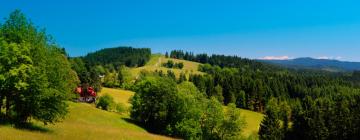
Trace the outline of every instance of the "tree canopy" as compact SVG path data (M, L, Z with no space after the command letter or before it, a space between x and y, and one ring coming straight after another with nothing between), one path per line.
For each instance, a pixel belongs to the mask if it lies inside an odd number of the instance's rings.
M39 29L18 10L15 10L0 27L0 108L5 107L5 117L15 124L23 124L29 121L30 117L45 123L53 123L60 120L67 112L65 100L69 97L71 92L78 82L76 73L72 70L67 58L62 49L58 48L51 38L44 31Z

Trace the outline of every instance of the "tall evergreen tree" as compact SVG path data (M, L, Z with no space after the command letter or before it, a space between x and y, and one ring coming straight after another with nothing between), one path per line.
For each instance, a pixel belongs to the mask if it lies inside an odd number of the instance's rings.
M270 99L269 103L267 106L264 119L263 120L260 125L259 136L260 140L280 140L284 138L284 133L283 135L282 131L279 118L279 112L278 103L275 98L271 98L273 99Z

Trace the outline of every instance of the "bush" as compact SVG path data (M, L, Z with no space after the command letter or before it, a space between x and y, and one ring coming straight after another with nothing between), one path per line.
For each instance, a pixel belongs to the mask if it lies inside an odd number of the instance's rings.
M175 63L174 61L170 60L166 61L168 62L161 64L165 67L170 68L175 68L182 69L184 66L183 62Z
M96 107L99 108L103 109L104 110L111 111L112 107L115 103L113 97L108 94L104 94L106 95L101 96L96 104Z
M181 62L177 63L176 63L174 67L177 68L182 69L184 66L185 65Z

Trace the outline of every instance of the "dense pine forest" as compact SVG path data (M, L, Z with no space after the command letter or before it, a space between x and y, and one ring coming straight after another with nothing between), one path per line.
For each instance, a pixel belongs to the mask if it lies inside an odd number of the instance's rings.
M97 51L96 52L87 54L83 59L90 65L109 65L107 64L113 65L114 68L118 68L119 66L124 65L128 67L144 66L149 59L150 59L151 51L149 48L142 48L122 47L119 47L115 48L108 48Z
M186 60L201 63L198 70L204 74L196 74L190 73L188 77L183 73L177 78L173 71L141 71L140 75L135 78L131 75L130 69L146 65L151 57L151 50L147 48L120 47L103 49L82 57L69 58L65 50L58 46L44 30L38 28L18 10L10 15L0 27L0 114L1 122L13 124L17 126L27 126L33 119L47 124L61 121L68 114L67 102L73 101L75 88L80 86L87 87L94 87L96 91L101 91L101 87L121 88L135 91L135 95L130 99L131 106L130 113L131 121L145 128L151 132L184 139L246 139L241 134L246 124L238 108L250 110L266 114L262 121L258 135L260 140L276 140L283 139L302 140L335 139L354 140L360 138L360 90L359 82L360 72L331 72L319 70L297 69L286 68L236 56L197 54L180 50L175 50L165 54L167 58ZM108 96L101 96L96 104L100 109L108 110L113 99ZM185 64L168 61L158 65L181 70ZM119 110L124 110L120 105L112 108Z

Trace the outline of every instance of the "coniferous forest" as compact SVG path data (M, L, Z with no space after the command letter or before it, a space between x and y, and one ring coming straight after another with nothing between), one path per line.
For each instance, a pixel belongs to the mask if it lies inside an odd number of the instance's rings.
M238 107L252 110L264 113L266 116L261 125L259 133L260 139L355 139L359 138L360 127L359 116L359 110L358 102L360 101L358 81L352 79L357 79L357 71L350 73L330 73L325 71L307 70L299 70L287 69L274 66L255 61L234 56L215 55L209 56L206 54L193 55L192 53L176 50L170 52L170 57L205 63L198 69L208 74L204 75L191 75L189 81L193 82L199 90L207 94L208 97L218 96L217 88L222 88L222 96L219 101L224 104L234 103Z
M74 100L74 89L81 86L94 87L94 91L101 91L101 87L121 88L134 91L135 95L130 99L131 107L129 113L132 122L141 126L154 133L185 139L245 139L241 134L246 124L238 108L259 112L265 115L259 127L258 138L262 140L278 140L282 139L301 140L337 139L352 140L360 139L360 71L344 72L334 72L312 69L297 69L287 68L237 56L197 54L180 50L174 50L164 55L169 58L176 60L185 60L200 63L198 69L202 74L191 73L187 76L183 73L176 77L174 71L141 71L140 75L133 78L131 69L145 66L151 59L152 53L150 48L137 48L127 47L107 48L79 57L69 57L65 49L59 47L50 35L46 34L45 30L38 28L17 9L0 26L0 121L20 126L25 126L33 120L39 121L45 124L53 124L65 118L68 111L68 103ZM180 70L184 68L184 62L175 63L170 60L160 65L164 67ZM97 107L108 110L107 102L113 98L103 96L100 101L95 103Z

